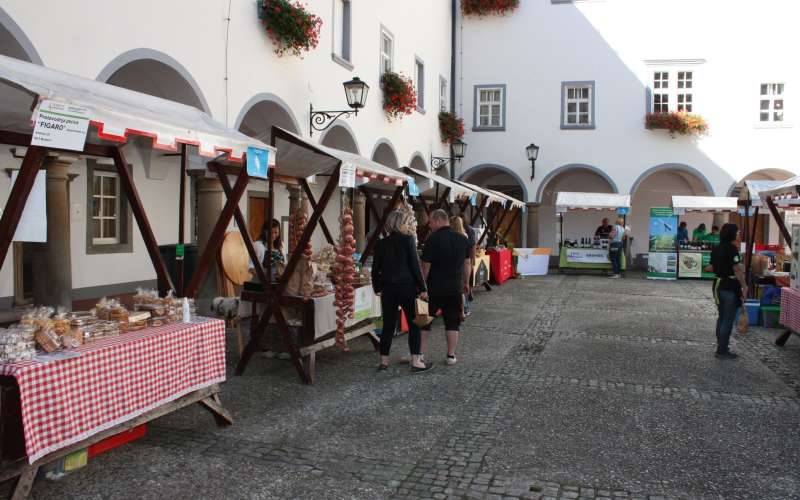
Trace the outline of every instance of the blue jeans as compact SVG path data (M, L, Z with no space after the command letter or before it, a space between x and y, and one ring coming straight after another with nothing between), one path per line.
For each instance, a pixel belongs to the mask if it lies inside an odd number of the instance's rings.
M620 267L621 269L620 258L621 248L622 246L620 242L611 242L609 246L609 258L611 262L612 266L612 272L616 275L620 274Z
M729 342L731 335L737 310L740 305L739 297L735 292L724 290L717 291L718 297L718 310L719 314L716 326L716 333L718 345L717 350L717 354L723 354L729 352Z

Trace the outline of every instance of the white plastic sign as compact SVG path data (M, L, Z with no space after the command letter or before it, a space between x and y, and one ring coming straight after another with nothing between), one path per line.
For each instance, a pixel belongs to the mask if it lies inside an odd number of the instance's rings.
M77 106L44 99L40 105L36 116L31 145L78 151L83 151L89 124L89 108Z
M351 188L355 187L355 165L347 163L342 163L340 170L339 183L339 187L344 187Z

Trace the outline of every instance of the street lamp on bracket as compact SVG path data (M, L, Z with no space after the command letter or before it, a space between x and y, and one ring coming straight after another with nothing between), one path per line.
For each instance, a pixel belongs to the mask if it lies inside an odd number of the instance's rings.
M355 76L352 80L343 83L349 110L329 111L315 111L312 104L310 104L310 113L309 132L312 137L315 130L321 132L327 129L339 118L348 118L352 115L357 115L359 110L365 106L369 88L367 84Z
M535 163L538 157L540 147L532 143L526 147L526 153L529 161L531 161L531 180L533 180L535 176Z
M458 139L451 143L451 158L432 156L431 159L431 167L434 172L449 165L453 165L455 161L460 161L465 155L467 144ZM450 178L452 179L455 175L451 167Z

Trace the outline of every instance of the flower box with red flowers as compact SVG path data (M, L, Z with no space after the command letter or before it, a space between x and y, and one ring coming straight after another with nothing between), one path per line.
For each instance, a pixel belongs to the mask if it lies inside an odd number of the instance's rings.
M461 0L461 7L462 13L467 16L478 16L480 17L488 15L504 15L515 10L519 7L520 0Z
M442 142L450 144L462 138L464 134L464 121L453 113L443 111L439 113L439 123L440 135Z
M321 18L307 11L306 6L298 1L293 3L288 0L257 0L258 14L270 38L276 46L275 53L280 56L288 52L296 56L300 56L317 47L322 23Z
M671 135L678 133L682 135L702 135L707 133L709 129L707 122L701 116L681 111L676 112L662 113L647 113L645 121L645 127L650 130L659 129L663 129L668 130Z
M416 108L417 98L412 82L409 78L399 73L391 72L385 72L381 78L381 87L383 91L383 107L390 121L397 119L402 119L404 116L412 114Z

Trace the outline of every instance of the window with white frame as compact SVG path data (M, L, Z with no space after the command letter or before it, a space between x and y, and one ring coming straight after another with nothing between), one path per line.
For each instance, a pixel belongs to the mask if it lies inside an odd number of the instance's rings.
M334 20L335 24L334 31L334 54L337 55L346 62L351 62L351 0L334 0Z
M784 83L765 83L760 85L760 92L759 121L766 123L778 123L784 121Z
M381 73L385 73L393 70L394 36L384 28L381 31Z
M594 104L595 94L594 90L595 86L593 81L585 82L562 82L562 111L561 115L562 119L561 127L564 129L577 128L593 128L595 123L594 116Z
M440 76L439 83L439 90L440 111L444 112L448 110L448 84L446 79Z
M653 72L651 113L667 113L673 111L687 112L690 113L694 111L694 72L683 70L659 70Z
M418 111L424 111L425 107L425 69L424 62L417 57L415 60L414 85L417 98L417 102L416 106Z
M110 172L96 170L93 172L92 187L92 243L96 245L120 243L120 201L119 178L117 174Z
M475 107L474 128L477 130L503 130L505 126L505 85L499 85L495 86L476 86Z

